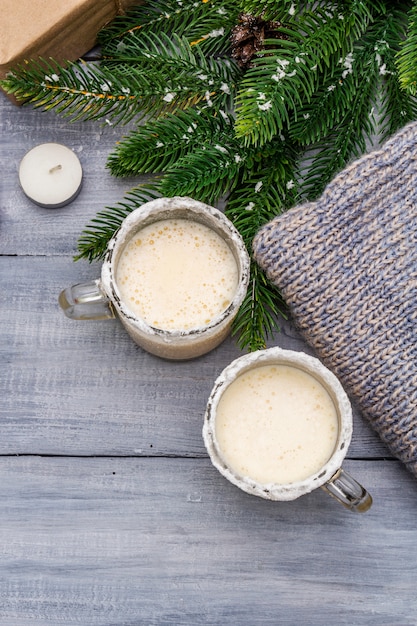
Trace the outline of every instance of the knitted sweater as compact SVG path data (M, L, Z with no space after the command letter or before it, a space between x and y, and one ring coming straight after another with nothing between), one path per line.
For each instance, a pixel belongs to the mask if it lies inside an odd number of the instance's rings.
M411 123L386 142L382 148L357 160L336 176L327 187L319 200L295 207L263 227L255 238L253 246L255 259L270 279L279 289L290 308L296 325L307 342L315 349L318 356L338 377L361 411L393 453L417 476L417 134L417 123Z

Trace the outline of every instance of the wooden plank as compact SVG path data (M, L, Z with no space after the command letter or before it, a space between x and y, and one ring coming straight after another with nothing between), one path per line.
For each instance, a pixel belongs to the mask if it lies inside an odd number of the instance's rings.
M2 374L0 380L0 453L5 454L152 455L206 456L201 434L204 411L214 381L224 367L241 354L234 339L229 339L216 350L195 361L178 363L165 361L144 352L132 342L118 321L78 322L67 319L58 308L57 299L60 290L69 284L99 277L99 268L83 262L73 263L70 257L5 257L0 257L0 278L3 290L0 320L2 335L0 350ZM349 453L352 458L389 456L385 446L357 413L354 437ZM290 325L284 322L282 332L271 341L285 348L309 350Z
M123 625L277 625L406 625L416 624L417 602L415 587L417 576L416 482L398 462L348 462L346 467L368 486L374 497L374 507L364 515L349 512L320 490L290 503L272 503L244 493L226 481L206 459L82 459L18 457L0 459L0 561L0 625L9 626L56 624Z

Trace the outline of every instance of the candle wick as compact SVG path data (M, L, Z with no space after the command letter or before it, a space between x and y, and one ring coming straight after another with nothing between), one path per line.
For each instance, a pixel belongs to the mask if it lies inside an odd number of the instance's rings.
M62 169L62 165L61 164L57 164L57 165L49 169L49 173L51 174L57 171Z

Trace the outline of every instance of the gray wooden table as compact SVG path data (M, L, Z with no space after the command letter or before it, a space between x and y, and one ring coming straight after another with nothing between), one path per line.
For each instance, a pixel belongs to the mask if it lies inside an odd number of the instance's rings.
M106 157L124 130L97 123L70 123L51 114L16 107L0 93L1 155L0 259L1 276L0 481L0 624L5 626L70 625L134 626L139 625L348 625L403 626L417 623L417 482L387 450L357 412L346 466L372 493L375 505L364 515L348 512L320 490L291 503L273 503L245 494L225 480L209 463L201 436L203 413L215 378L240 352L231 338L210 354L191 362L171 363L147 354L132 343L118 321L72 322L58 310L57 295L66 285L98 277L99 266L72 260L80 231L99 210L118 201L137 180L113 180L105 168ZM82 163L85 177L82 192L72 204L57 210L40 209L25 198L18 184L18 166L27 149L47 141L60 141L75 150ZM271 344L311 352L286 322Z

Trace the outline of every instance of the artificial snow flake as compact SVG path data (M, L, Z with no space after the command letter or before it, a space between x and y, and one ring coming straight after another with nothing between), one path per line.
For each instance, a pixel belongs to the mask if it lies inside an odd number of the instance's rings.
M287 68L290 63L291 62L286 59L278 59L277 62L278 63L276 73L271 76L272 79L278 82L283 79L286 75L291 76L295 74L293 73L287 74L285 70L285 68Z
M208 37L212 38L219 37L224 35L225 30L222 26L222 28L216 30L212 30L212 31L208 33Z
M245 210L250 211L252 211L255 206L255 203L251 201L251 202L248 203L248 205L246 205Z
M289 11L288 11L290 15L294 15L296 10L295 4L293 2L289 9Z
M111 83L103 83L100 87L100 88L102 92L106 92L110 91Z
M235 162L238 163L242 161L242 157L239 154L235 154L234 157Z
M223 153L227 153L228 151L226 147L225 149L225 147L218 144L217 144L213 147Z
M203 81L208 79L208 75L204 74L200 74L202 73L198 74L197 73L197 78L198 78Z
M256 183L255 188L255 192L258 193L259 193L263 185L263 181L258 181L260 182Z
M380 75L392 74L392 72L387 69L386 63L383 62L380 52L386 52L387 48L389 48L389 44L384 40L380 40L374 47L375 53L375 61L377 66L379 70Z
M303 113L303 118L306 119L306 120L310 118L310 114L309 113L305 113L304 115Z
M207 103L208 106L211 107L213 106L213 103L211 99L211 93L208 91L206 91L205 95L205 99Z
M283 69L278 68L277 71L277 73L272 75L271 78L277 82L278 82L283 79L286 75L285 71L281 70Z
M163 98L163 100L169 103L174 99L176 94L173 92L167 92Z
M130 90L130 88L126 87L122 87L121 90L124 94L128 94L127 95L131 93Z
M327 92L328 91L330 92L335 90L336 89L336 85L335 84L331 84L333 85L329 85L327 88Z
M260 100L266 100L266 96L265 93L261 92L259 92L257 99Z
M258 103L258 109L262 111L266 111L271 109L273 106L271 100L270 100L266 102L261 104L262 103Z
M219 112L221 116L222 116L224 120L228 120L229 119L227 114L224 110L220 109Z
M345 68L343 72L342 73L342 78L346 78L347 75L352 73L353 71L353 65L354 59L353 54L351 51L344 59L340 59L340 64Z
M160 141L159 141L155 144L157 148L159 148L164 147L164 143Z
M230 95L230 88L228 84L226 83L222 83L220 87L220 90L229 95Z
M287 189L289 190L295 187L295 183L294 180L290 179L292 180L287 181L286 186Z

